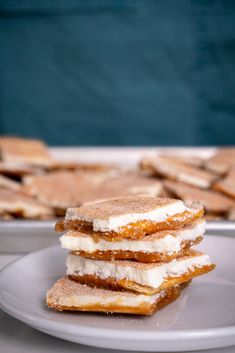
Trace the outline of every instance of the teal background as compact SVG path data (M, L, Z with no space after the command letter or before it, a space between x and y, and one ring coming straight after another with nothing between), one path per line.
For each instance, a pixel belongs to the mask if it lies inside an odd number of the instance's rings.
M41 138L54 145L235 145L235 1L211 0L134 0L130 1L106 0L75 1L71 0L17 0L0 0L0 134L14 134Z

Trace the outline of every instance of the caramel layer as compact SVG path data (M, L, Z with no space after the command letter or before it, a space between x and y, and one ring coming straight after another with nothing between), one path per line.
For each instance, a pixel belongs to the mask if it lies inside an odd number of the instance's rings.
M152 295L159 292L170 288L179 284L187 282L196 277L211 271L215 268L215 264L210 264L212 265L207 265L199 268L196 267L192 270L187 271L184 275L177 277L167 277L159 288L155 288L148 286L144 286L132 281L125 279L118 280L112 277L105 278L101 278L97 276L91 275L86 275L80 276L74 275L70 275L69 278L83 284L90 285L88 286L121 291L123 289L148 295Z
M143 238L145 235L152 234L158 231L163 230L173 230L182 228L185 225L192 222L197 219L203 216L203 210L201 210L196 213L185 211L183 213L174 215L174 216L168 218L163 222L155 222L147 220L139 221L135 223L131 223L126 226L120 227L118 231L106 232L97 232L93 231L93 227L91 223L85 221L73 220L65 220L57 222L55 228L56 232L61 232L67 230L75 230L84 233L89 234L96 238L103 238L109 241L117 241L124 238L137 239Z
M178 257L186 255L191 246L199 243L203 238L201 235L194 240L183 241L181 245L181 251L175 252L170 255L166 253L159 253L155 252L155 253L142 252L138 251L139 252L120 250L114 250L100 251L98 250L92 253L90 253L83 251L72 251L73 254L82 256L87 258L105 260L135 260L139 262L148 263L163 262L167 262Z
M153 304L143 303L140 305L135 307L118 305L118 303L115 305L97 305L75 306L64 306L56 305L48 299L47 302L47 306L53 309L60 311L79 311L92 312L115 313L131 314L140 315L151 315L155 312L159 310L163 307L169 304L178 298L180 294L180 287L173 287L167 291L165 296L158 299Z

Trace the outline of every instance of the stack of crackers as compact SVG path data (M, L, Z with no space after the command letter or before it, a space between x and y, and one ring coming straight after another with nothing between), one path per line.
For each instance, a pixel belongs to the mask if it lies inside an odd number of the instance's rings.
M215 267L207 254L191 249L194 244L198 244L202 239L205 229L205 222L202 217L203 209L200 204L193 202L187 204L178 199L160 198L142 195L113 198L86 204L78 208L69 208L63 221L57 222L56 227L57 232L67 231L60 238L62 247L69 250L66 263L67 273L65 277L57 281L47 293L46 299L48 307L59 310L89 311L149 315L178 298L183 287L195 277L211 271Z

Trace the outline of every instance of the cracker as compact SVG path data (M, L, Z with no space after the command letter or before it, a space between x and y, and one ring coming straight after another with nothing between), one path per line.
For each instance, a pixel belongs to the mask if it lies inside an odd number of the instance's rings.
M165 177L171 180L175 180L187 183L188 184L207 189L218 177L214 174L209 171L204 170L199 168L195 166L184 163L179 159L175 158L170 158L166 156L158 156L149 158L142 162L142 167L151 171L152 174L155 175Z
M23 180L24 185L23 190L27 193L35 197L42 202L56 209L57 214L61 212L62 216L68 207L79 206L87 202L91 202L100 199L124 195L142 193L156 196L161 192L162 184L158 181L153 179L131 175L123 175L118 177L109 173L103 172L88 173L83 173L71 171L55 171L48 174L31 176L27 176Z
M30 218L36 218L40 219L47 218L52 218L53 214L51 209L29 196L20 191L17 191L4 188L0 188L0 209L1 213L13 215L17 217Z
M176 182L168 181L164 181L164 185L167 189L169 191L176 197L180 198L186 202L190 202L192 200L200 200L200 202L208 213L217 214L223 214L229 211L233 207L235 206L234 201L224 195L212 190L204 190L189 186L185 184Z
M141 315L150 315L167 305L178 298L180 294L180 287L176 286L167 290L156 296L156 295L151 298L149 296L123 291L113 291L97 288L93 288L73 281L66 277L57 281L52 288L47 291L46 302L48 307L60 311L80 311L91 312L114 313Z
M84 284L97 287L106 288L114 290L119 290L122 288L133 291L150 295L188 281L194 278L210 271L214 269L215 265L211 263L208 256L198 251L190 250L186 255L168 262L146 263L124 260L104 261L85 258L75 255L69 254L67 260L67 273L72 279Z
M0 148L1 160L9 162L19 162L34 165L46 167L50 167L54 162L52 158L49 153L47 146L40 140L26 139L15 137L0 137Z
M131 238L135 239L142 238L147 234L152 234L158 231L163 230L180 229L186 224L190 223L202 217L204 211L201 205L198 203L193 202L183 206L180 200L169 199L165 198L157 198L146 196L129 196L127 197L113 199L109 199L102 202L91 203L78 208L71 208L67 210L65 220L57 222L55 229L59 232L66 230L72 230L79 231L83 233L87 233L95 237L102 237L111 240L117 240L125 238ZM121 226L113 231L100 231L94 230L92 222L80 220L86 218L93 220L97 218L100 219L105 219L111 217L130 215L135 214L142 219L138 221ZM145 213L147 212L158 211L169 206L180 202L180 207L185 210L180 213L176 213L171 216L168 215L166 209L166 218L158 221L145 220Z
M147 295L153 295L162 291L162 290L166 290L174 286L190 281L194 278L212 271L215 267L214 263L210 265L206 265L202 267L195 268L186 272L185 274L178 277L169 277L165 279L162 285L157 288L155 288L148 286L141 285L135 282L131 281L127 279L118 280L112 277L109 277L104 279L94 275L85 275L81 276L75 275L69 275L69 279L70 278L80 283L96 287L108 289L113 290L122 290L124 289L133 292L135 292Z
M229 172L224 179L221 180L216 182L213 186L213 189L219 191L232 198L235 199L235 168L232 168Z
M206 169L219 175L223 175L227 173L233 167L235 167L235 148L221 148L215 155L208 159L204 162L204 165Z

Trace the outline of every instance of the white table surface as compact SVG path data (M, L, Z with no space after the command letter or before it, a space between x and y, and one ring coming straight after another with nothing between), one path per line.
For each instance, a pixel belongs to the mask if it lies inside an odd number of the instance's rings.
M0 353L50 353L54 352L59 353L104 353L108 352L119 353L124 353L128 351L109 350L91 347L68 342L45 334L35 330L17 320L0 310ZM10 255L12 254L4 255L0 255L0 269L12 261L18 258L21 255ZM199 351L200 353L235 353L235 346L217 349L204 351Z

